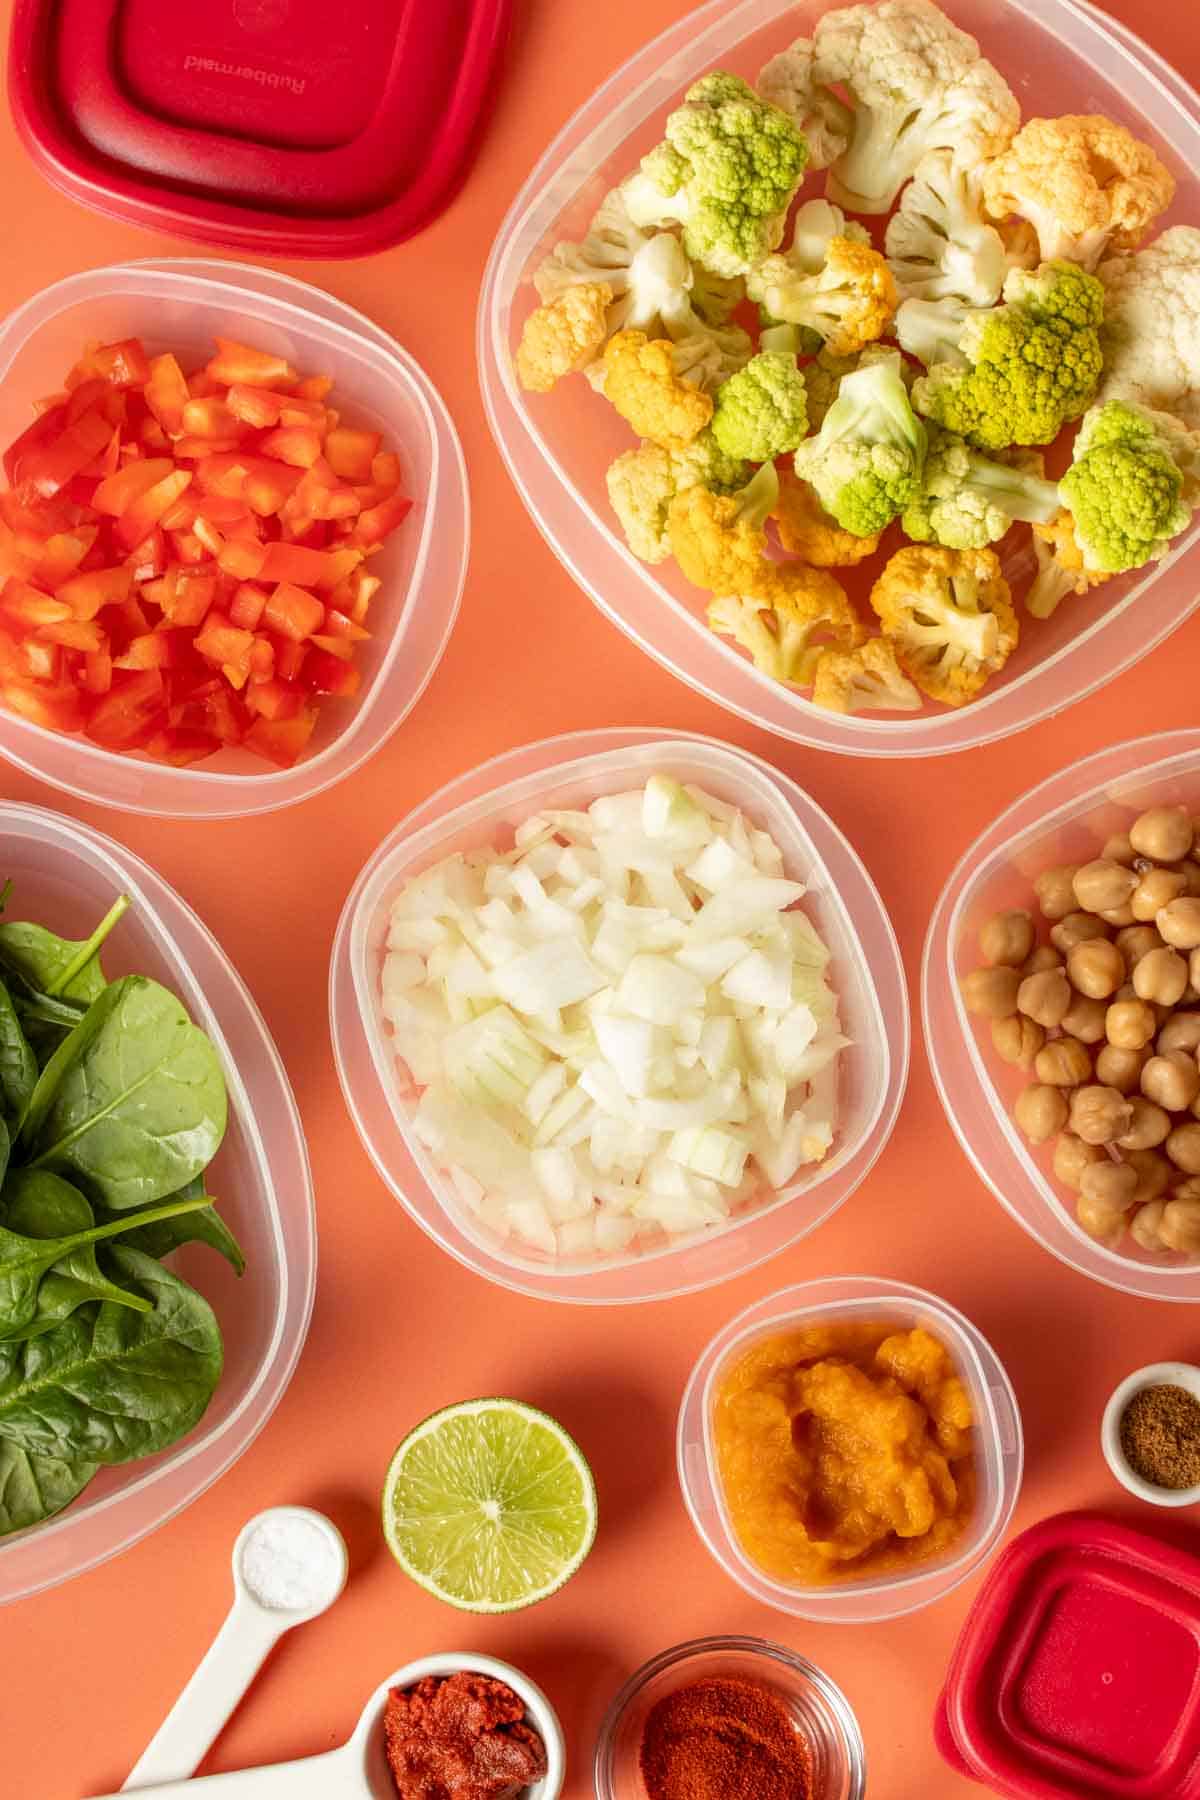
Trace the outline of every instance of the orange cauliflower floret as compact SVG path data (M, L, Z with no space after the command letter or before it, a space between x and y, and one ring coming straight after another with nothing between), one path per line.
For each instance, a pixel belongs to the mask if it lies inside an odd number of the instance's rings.
M1170 205L1177 183L1152 149L1116 122L1100 115L1070 115L1054 119L1036 118L1028 121L1003 153L986 166L982 180L985 209L997 220L1016 214L1030 222L1037 233L1042 262L1066 258L1092 271L1106 253L1135 248L1154 219Z
M762 564L754 592L714 598L706 611L710 630L733 639L749 652L757 668L778 680L808 687L823 655L830 650L851 650L860 643L865 633L841 585L827 572L793 564Z
M613 289L605 283L584 283L567 288L556 299L536 309L525 321L516 357L517 372L523 388L539 392L549 391L561 377L583 368L597 356L607 336L607 310L613 299Z
M719 494L700 484L675 495L668 511L668 532L671 550L684 576L696 585L719 594L753 593L771 566L767 561L765 522L778 497L778 477L773 463L764 464L744 487L731 494Z
M779 497L773 511L780 541L785 549L812 566L825 568L853 566L876 552L880 536L861 537L845 530L825 511L811 486L786 468L781 472Z
M832 355L851 355L885 334L900 301L895 281L884 257L869 244L848 236L835 236L828 242L823 265L817 274L806 271L797 257L787 253L772 254L756 267L747 278L747 291L773 319L813 330Z
M605 348L603 392L639 435L672 450L683 450L712 419L714 404L711 395L703 391L694 378L697 373L704 378L704 363L696 363L684 374L678 348L668 340L647 338L640 330L618 332Z
M917 711L922 705L920 693L901 670L892 647L884 637L878 636L850 652L828 651L821 656L816 666L812 697L814 704L836 712L853 714L862 711Z
M1001 670L1018 643L1019 625L996 553L988 549L949 550L941 546L910 545L893 555L871 591L871 604L904 672L931 698L956 707L976 697L992 675Z
M1090 571L1085 568L1082 550L1076 538L1074 522L1070 511L1063 509L1050 523L1033 525L1033 543L1039 569L1025 597L1025 608L1034 618L1050 618L1065 597L1083 594L1111 577L1110 573Z

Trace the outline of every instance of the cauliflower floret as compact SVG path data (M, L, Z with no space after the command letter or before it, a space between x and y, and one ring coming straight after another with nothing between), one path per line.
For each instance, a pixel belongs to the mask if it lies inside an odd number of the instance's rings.
M1038 473L986 457L969 447L962 438L935 426L930 429L929 443L920 492L901 517L902 530L912 539L960 549L983 547L1002 538L1016 520L1048 523L1061 508L1058 487Z
M812 696L813 704L832 711L852 714L864 711L917 711L923 704L920 692L907 678L898 664L894 650L885 638L877 635L852 652L826 651L816 665Z
M860 367L842 378L836 399L825 416L819 432L800 445L795 456L795 474L812 483L823 506L845 530L867 538L878 533L907 506L919 488L926 447L926 431L913 412L901 374L899 352Z
M754 593L771 568L766 559L767 539L764 525L778 498L778 479L773 463L764 464L739 491L724 496L700 485L676 494L668 510L668 531L672 551L686 580L720 594Z
M1064 424L1081 416L1095 394L1102 363L1099 328L1104 315L1104 290L1097 279L1068 262L1044 263L1035 273L1014 269L1005 282L1003 307L968 314L958 346L968 366L937 363L913 387L916 409L981 448L1050 444Z
M643 332L631 330L618 333L606 346L603 359L603 393L639 435L671 449L683 449L711 422L714 406L712 392L724 373L708 339L688 339L678 344L665 339L648 339Z
M631 217L641 226L682 223L687 255L718 276L740 276L779 243L792 199L804 173L809 153L804 139L786 113L764 101L739 77L719 70L699 80L667 120L665 141L643 159L640 171L624 183L622 190Z
M751 594L720 595L709 603L707 618L710 629L719 635L730 636L751 654L756 667L775 679L803 686L810 685L822 655L830 649L849 650L856 647L866 635L840 583L828 573L794 564L765 565L757 587Z
M1004 149L1020 123L1019 105L998 70L980 56L977 40L959 29L929 0L881 0L881 4L852 6L825 13L815 31L814 78L821 84L846 87L855 106L849 147L831 166L827 191L834 200L856 213L880 214L889 212L900 190L929 151L946 148L963 165L977 165Z
M1152 149L1116 122L1099 115L1069 115L1054 119L1029 119L1005 151L983 170L985 206L994 219L1018 214L1036 230L1041 260L1067 259L1093 271L1105 253L1135 248L1154 219L1171 204L1177 184Z
M996 554L988 549L955 551L939 546L907 546L891 558L871 591L871 604L904 672L931 698L955 707L975 698L992 675L1001 670L1018 643L1019 625Z
M779 496L773 512L781 545L809 566L829 568L853 566L873 554L878 549L879 535L859 536L845 530L824 509L810 483L799 480L791 470L781 469Z
M768 349L758 354L740 371L720 387L712 423L713 436L727 456L766 463L784 452L795 451L807 431L807 400L804 376L797 366L795 356Z
M725 327L733 313L745 298L745 282L741 276L727 277L717 275L697 264L692 267L691 301L694 312L704 324L713 327Z
M794 122L808 142L810 156L809 169L824 169L846 149L853 123L852 113L830 89L821 85L814 77L815 46L812 40L802 38L774 57L760 71L757 86L762 97L785 112Z
M589 283L569 288L555 300L534 310L525 321L515 360L519 381L528 390L547 393L564 375L582 369L597 356L607 337L607 310L613 298L612 290L606 283Z
M1200 427L1200 229L1177 225L1139 252L1116 256L1100 264L1097 274L1105 290L1106 306L1103 340L1106 372L1098 399L1125 398L1139 404L1174 413L1189 426Z
M898 300L894 281L883 255L856 238L837 236L828 242L824 264L819 273L809 274L786 253L766 257L747 277L747 291L774 318L813 331L834 354L850 354L882 336L891 322Z
M715 493L731 493L742 487L752 473L744 462L726 456L708 430L701 432L683 451L670 451L649 440L617 457L607 470L606 483L611 503L632 552L646 563L657 564L669 559L671 549L668 528L669 507L676 495L701 484Z
M658 336L689 329L693 318L692 298L693 272L678 237L666 232L647 235L631 219L619 189L611 191L601 204L582 243L560 242L534 273L533 280L541 300L549 303L573 286L603 282L613 291L607 322L610 335L630 327Z
M893 344L871 343L856 355L840 356L823 349L804 369L808 393L810 426L815 430L820 427L835 399L842 379L856 369L880 362L899 367L899 373L908 391L917 373L911 365L898 358Z
M1061 494L1074 519L1074 534L1086 571L1112 574L1139 568L1166 555L1172 540L1188 527L1195 507L1183 499L1184 477L1176 458L1176 449L1195 460L1195 442L1185 433L1169 436L1161 431L1155 415L1116 399L1091 410L1084 419L1073 449L1072 465L1061 482Z
M1032 526L1032 540L1038 567L1034 580L1025 596L1025 607L1031 616L1042 619L1050 618L1068 595L1081 595L1112 577L1102 573L1085 571L1083 564L1083 554L1075 537L1073 516L1064 508L1051 522Z
M895 338L906 352L930 369L939 364L967 368L967 357L959 347L968 321L978 310L953 296L937 300L911 299L903 301L897 311L894 327Z
M1038 260L1031 233L1023 233L1012 244L984 217L980 169L961 166L949 150L938 150L923 159L901 196L900 207L887 226L885 251L902 298L935 301L954 298L974 307L988 307L998 300L1010 268L1030 265Z

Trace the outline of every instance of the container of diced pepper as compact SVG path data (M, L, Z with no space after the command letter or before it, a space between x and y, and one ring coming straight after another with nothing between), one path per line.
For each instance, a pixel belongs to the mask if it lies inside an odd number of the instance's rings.
M320 291L262 269L186 259L99 269L63 281L23 305L0 326L0 444L9 448L0 495L0 755L87 800L163 816L229 817L269 811L304 799L350 774L383 744L415 704L437 664L457 612L468 548L467 480L456 433L438 393L412 359L368 320Z

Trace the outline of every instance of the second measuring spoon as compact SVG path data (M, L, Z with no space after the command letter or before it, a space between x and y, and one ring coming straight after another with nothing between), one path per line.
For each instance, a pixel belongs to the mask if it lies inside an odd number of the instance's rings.
M192 1776L281 1635L325 1612L343 1591L348 1571L348 1554L340 1532L325 1515L301 1506L280 1506L257 1515L241 1530L233 1549L234 1604L210 1648L125 1783L122 1792L139 1791Z

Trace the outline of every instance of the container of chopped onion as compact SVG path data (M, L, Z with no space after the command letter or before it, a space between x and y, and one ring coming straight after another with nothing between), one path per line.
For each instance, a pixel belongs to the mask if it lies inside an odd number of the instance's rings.
M703 737L628 730L575 733L513 751L450 784L402 822L365 866L342 912L331 968L331 1022L338 1069L350 1111L381 1175L419 1225L469 1268L514 1290L563 1301L610 1303L665 1298L730 1279L801 1239L847 1199L879 1156L897 1116L908 1068L909 1020L902 965L886 911L862 863L833 823L793 781L755 757Z

